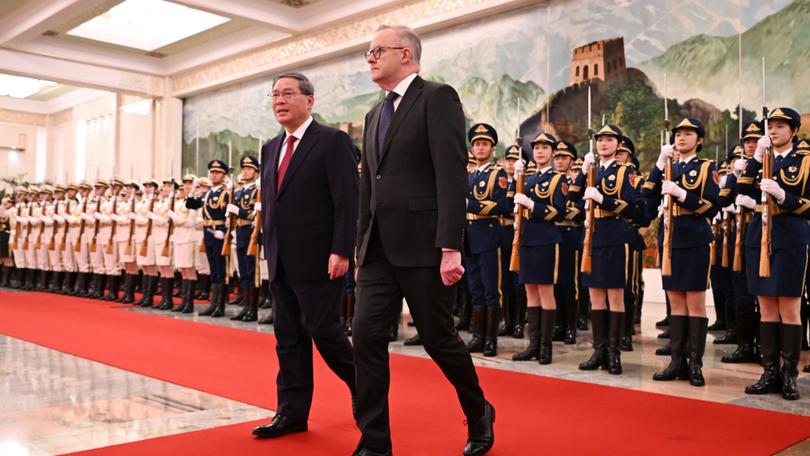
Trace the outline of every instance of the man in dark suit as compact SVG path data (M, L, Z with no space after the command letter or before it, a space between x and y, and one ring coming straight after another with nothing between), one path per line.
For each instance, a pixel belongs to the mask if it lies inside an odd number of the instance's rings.
M387 399L390 380L387 345L388 329L398 316L401 300L405 297L425 348L455 388L469 426L464 455L482 455L492 447L495 412L491 404L485 400L469 353L453 327L452 308L458 281L464 273L461 256L465 223L466 157L464 116L458 94L448 85L425 81L418 76L421 42L413 31L403 26L383 26L374 37L366 56L374 82L387 92L387 96L366 115L360 191L357 299L353 336L357 377L357 421L363 434L355 455L392 454Z
M279 368L277 379L278 408L272 422L254 429L253 434L260 438L278 437L289 433L306 431L313 391L312 342L316 346L326 363L347 385L354 399L355 381L352 347L339 321L343 282L354 247L358 198L356 165L350 137L342 131L316 123L311 116L315 89L306 77L297 73L285 73L275 79L271 95L274 116L285 130L262 147L262 170L263 242L275 304L275 330Z

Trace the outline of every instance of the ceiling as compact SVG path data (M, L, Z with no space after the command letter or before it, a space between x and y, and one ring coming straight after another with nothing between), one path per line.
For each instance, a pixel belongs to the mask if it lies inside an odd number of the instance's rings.
M66 77L62 66L73 68L78 64L90 71L102 72L113 70L138 77L147 76L170 77L238 55L332 25L347 22L407 3L401 0L166 0L171 3L225 18L225 22L151 50L140 49L69 34L71 30L100 16L108 16L111 9L123 4L126 0L1 0L0 17L0 72L58 82L58 86L28 99L44 102L76 90L76 81ZM36 64L14 66L15 62L40 62Z

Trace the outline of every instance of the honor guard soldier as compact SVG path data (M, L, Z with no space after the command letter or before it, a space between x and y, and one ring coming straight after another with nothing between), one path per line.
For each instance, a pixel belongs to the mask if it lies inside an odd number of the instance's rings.
M197 290L196 299L208 301L210 288L210 269L207 258L204 241L204 221L201 209L195 209L197 215L195 224L196 232L196 242L198 246L195 256L195 265L197 276ZM207 177L200 177L196 179L196 187L192 181L192 185L187 194L187 198L199 198L210 190L210 182Z
M92 185L86 181L82 181L79 185L79 203L74 206L68 219L70 224L69 233L69 238L73 243L69 248L73 249L74 258L78 274L76 279L75 286L71 294L73 296L87 297L88 292L89 276L91 272L91 268L89 258L89 248L88 239L83 232L88 231L85 209L89 205L90 195L93 189Z
M57 215L64 223L63 232L64 238L58 246L61 261L65 272L60 293L66 295L70 295L75 287L77 267L75 256L74 247L78 225L77 219L73 217L73 213L79 203L77 198L78 190L78 185L74 183L68 183L66 186L66 191L64 203L58 210Z
M731 271L731 260L733 243L730 223L734 213L733 199L726 198L731 190L722 188L727 176L727 162L717 163L717 174L719 183L718 204L719 209L712 221L712 229L714 236L714 241L712 245L710 283L715 306L716 318L715 323L708 326L707 331L727 331L722 342L717 339L713 343L736 343L736 330L733 324L735 312L735 299ZM737 146L741 152L741 147Z
M11 287L11 275L13 267L13 260L11 251L9 245L11 234L11 225L10 220L12 211L14 206L11 197L5 195L0 202L0 263L2 263L2 272L0 275L0 287L7 288Z
M112 217L117 215L119 208L123 203L120 195L124 188L124 181L115 175L110 181L110 195L105 199L97 216L99 221L98 246L103 255L104 271L108 293L99 299L107 301L117 301L119 298L121 271L119 260L119 252L113 232L117 229L117 224Z
M810 189L807 184L810 167L810 156L799 154L792 146L801 125L801 116L794 110L785 106L772 110L766 120L766 134L760 138L752 159L735 163L735 173L740 173L736 188L739 194L749 195L755 202L755 216L746 228L745 241L747 262L746 267L749 290L758 297L761 315L760 332L761 355L764 371L759 381L745 388L747 394L781 393L785 400L799 400L797 384L798 367L801 345L800 299L804 288L810 230L807 220L810 215ZM772 162L771 178L763 177L763 162L766 158ZM770 251L761 252L762 236L769 236L764 240ZM767 211L768 230L763 232L765 212ZM780 370L780 352L782 365Z
M590 297L588 288L583 283L581 269L579 266L581 262L583 243L584 239L580 238L578 249L579 249L579 257L577 265L578 298L577 315L577 330L588 330L589 313L590 309ZM574 162L568 177L571 183L568 191L577 194L581 194L583 190L575 184L577 178L582 171L583 157L578 157ZM583 211L580 223L577 224L581 231L584 226L585 217L584 212L584 201L581 199L575 202L568 198L568 204L579 208Z
M198 215L198 210L188 208L186 204L188 196L193 191L193 187L196 176L186 174L183 178L183 186L177 190L173 207L166 213L173 224L171 235L173 264L180 272L182 278L180 289L181 303L173 308L172 312L192 313L194 309L194 296L196 292L196 282L197 278L195 260L198 241L196 234L196 223Z
M740 160L744 162L753 156L759 140L765 133L761 122L754 120L747 123L743 126L740 151L729 152L729 166L731 171L727 176L724 188L721 192L721 199L726 206L730 200L736 207L735 219L733 225L734 259L732 267L731 279L734 292L734 307L726 307L726 320L727 330L726 334L715 339L714 343L737 343L738 347L736 351L721 358L721 362L744 362L757 361L759 357L756 342L760 317L755 297L749 291L746 273L746 264L748 260L745 249L745 230L754 215L754 210L745 207L756 207L756 203L750 196L737 193L736 186L742 171L734 172L734 165ZM722 194L723 190L728 191L727 195ZM750 261L759 261L756 257Z
M504 159L505 168L508 178L506 216L502 219L503 233L501 245L501 288L503 304L504 326L498 335L503 336L509 335L517 339L522 339L524 332L524 322L526 318L526 299L525 290L518 280L518 273L510 271L512 248L515 234L514 225L514 197L516 189L516 181L514 169L515 163L523 159L521 149L517 144L507 147Z
M29 196L30 196L28 208L27 220L29 227L25 247L26 262L29 266L29 276L25 290L29 291L37 288L40 271L37 255L37 247L36 243L41 231L41 226L39 218L41 210L40 197L41 191L39 187L33 185L29 187Z
M24 219L27 212L27 208L28 190L22 186L16 186L14 196L14 206L9 211L9 220L12 226L9 245L15 265L14 277L12 279L12 286L15 288L21 288L24 286L27 273L27 264L25 260L24 243L28 227L27 223Z
M58 184L54 186L54 202L50 211L50 216L53 226L53 232L48 251L49 257L49 261L52 271L52 278L49 291L55 293L60 293L64 282L67 280L67 266L62 260L62 258L60 246L64 243L67 232L65 218L62 216L64 207L67 203L65 198L66 188L65 184Z
M554 289L558 274L560 244L562 239L556 223L565 219L566 211L566 198L567 186L564 176L554 170L552 162L554 149L557 141L551 134L541 132L532 142L532 157L537 169L536 173L525 178L524 193L516 193L514 197L515 206L517 210L516 216L523 219L520 235L520 261L519 282L525 286L527 301L527 314L529 338L530 343L527 349L514 355L512 359L518 361L536 358L541 365L550 364L552 360L552 340L556 308ZM523 161L516 163L516 174L524 173Z
M633 218L640 205L640 196L631 183L629 167L617 163L615 157L623 136L618 126L605 124L594 136L599 163L595 162L595 155L589 152L583 161L582 170L575 182L576 188L585 190L580 192L568 191L569 198L575 202L582 198L589 199L588 204L594 204L593 236L590 240L590 246L584 245L583 249L591 249L592 272L582 274L583 284L589 288L594 351L590 359L578 366L582 370L595 370L601 367L607 367L610 374L618 375L622 374L620 341L625 319L624 299L624 289L629 279L626 269L616 265L627 265L630 260L629 247L633 240L633 227L627 220ZM595 167L595 187L586 187L586 177L591 166Z
M41 272L37 291L49 291L50 287L50 282L54 275L52 272L53 268L50 262L50 251L49 247L53 239L54 231L53 208L54 187L47 185L43 185L41 195L41 205L39 218L39 222L41 229L40 235L37 239L37 250L38 266Z
M125 193L117 204L115 213L111 217L116 225L114 239L119 259L124 271L124 292L122 297L116 302L131 303L135 301L134 291L138 276L138 268L136 260L137 253L133 244L135 232L134 225L135 225L134 216L138 200L137 193L140 187L136 181L127 182Z
M101 208L105 201L105 194L110 185L104 179L98 179L94 187L94 193L89 201L85 211L85 219L86 223L85 234L89 247L89 254L93 275L90 287L92 291L87 297L97 299L103 297L106 279L105 275L104 254L103 248L98 243L98 235L101 230Z
M174 178L168 177L163 180L159 200L155 204L154 209L150 215L153 225L153 234L155 254L155 261L159 271L160 277L161 301L157 306L158 310L170 310L174 309L173 296L174 270L172 264L172 256L171 251L172 243L169 232L170 218L168 214L172 209L178 186Z
M557 281L554 287L555 300L557 304L557 318L553 340L563 340L565 344L575 344L579 287L579 263L581 244L584 201L579 202L567 201L564 217L561 221L556 222L560 234L558 274ZM574 184L574 177L571 172L573 166L577 158L577 151L574 145L565 141L558 141L555 146L554 157L554 165L556 172L562 174L566 190Z
M640 203L640 208L635 213L633 217L626 220L633 226L633 240L630 244L630 252L631 258L628 264L628 275L630 279L624 291L625 313L625 325L620 345L621 351L633 351L632 336L635 332L634 324L637 314L640 318L640 312L636 308L642 303L641 290L643 286L641 278L643 267L643 255L646 245L640 232L641 228L649 226L654 217L651 210L645 207L643 198ZM635 154L635 146L631 138L623 136L617 155L617 163L629 166L631 184L635 189L637 193L641 194L645 179L640 175L638 159Z
M466 199L467 222L466 233L469 244L469 253L466 274L472 301L472 315L473 337L468 346L469 352L483 352L484 356L495 356L497 352L497 339L500 305L500 266L499 251L503 234L500 219L506 212L507 174L491 160L498 140L497 133L493 127L484 123L478 123L469 128L468 137L476 163L476 170L468 175L468 193Z
M208 164L209 176L212 188L200 198L188 198L186 204L189 209L195 209L202 208L205 229L204 234L204 241L208 262L211 270L212 294L209 306L199 314L203 316L223 317L227 297L225 287L226 261L222 253L222 249L226 231L227 205L231 202L224 180L229 171L228 166L220 160L213 160Z
M702 364L708 325L705 306L705 299L711 263L711 244L714 238L711 228L711 220L718 211L718 185L713 161L697 157L697 152L701 151L705 134L704 126L698 119L686 118L672 129L671 143L663 146L657 162L649 176L653 189L645 188L645 196L650 207L658 207L664 195L669 195L669 200L672 205L671 236L671 253L666 252L663 247L666 228L659 229L658 241L663 263L669 260L664 256L669 255L671 259L671 274L662 278L663 287L670 301L671 315L669 324L671 360L665 370L653 375L653 380L664 381L679 379L688 380L692 386L705 386L705 381L702 372ZM672 180L664 180L665 169L675 150L680 156L676 163L672 163Z
M156 179L148 179L143 182L144 195L139 202L133 215L135 222L135 241L136 263L143 270L144 282L141 287L142 297L136 304L145 307L152 307L158 284L158 270L156 265L155 250L153 245L154 241L152 237L152 225L150 217L157 203L157 190L160 185Z
M241 311L230 319L236 321L256 321L258 317L258 290L256 262L256 257L247 253L254 227L256 211L254 207L259 192L256 180L259 170L259 162L254 156L246 155L240 159L241 175L244 184L234 195L234 202L227 205L227 212L236 216L236 250L239 278L239 288L245 295L244 305Z

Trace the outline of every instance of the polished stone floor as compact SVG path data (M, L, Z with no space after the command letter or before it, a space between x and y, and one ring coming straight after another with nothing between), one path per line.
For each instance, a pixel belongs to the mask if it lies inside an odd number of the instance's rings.
M0 456L57 454L264 418L272 415L272 411L251 406L139 375L0 335L0 432ZM810 416L810 374L800 374L801 401L788 402L775 395L760 397L745 396L743 386L755 381L761 373L761 367L753 364L731 365L720 363L720 357L735 347L712 344L714 335L710 335L706 350L704 373L708 382L705 388L690 387L687 382L652 382L652 373L666 365L668 359L654 356L654 350L664 344L653 325L664 313L663 303L645 303L643 323L637 328L634 351L623 353L624 375L612 376L602 371L590 372L578 371L577 364L590 357L590 331L581 332L576 345L554 344L554 363L545 367L533 362L511 362L511 355L525 347L527 339L500 338L499 356L491 359L475 354L474 363L482 366L711 401L720 402ZM226 317L217 319L137 308L125 308L120 311L141 312L263 332L272 332L272 326L260 326L255 323L233 322ZM414 328L402 324L399 340L390 345L391 352L420 357L427 356L421 347L405 347L401 340L416 333ZM787 455L810 454L810 439L781 453ZM802 365L810 363L810 352L803 352ZM240 307L228 306L228 316L236 313ZM464 331L462 338L471 336Z

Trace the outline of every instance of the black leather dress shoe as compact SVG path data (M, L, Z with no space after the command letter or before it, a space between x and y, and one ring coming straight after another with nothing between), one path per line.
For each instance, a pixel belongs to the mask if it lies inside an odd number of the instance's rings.
M382 453L373 451L363 447L358 447L352 454L352 456L390 456L392 455L391 451Z
M403 343L406 346L417 346L422 345L421 337L417 333L416 335L410 338L404 340Z
M468 440L463 450L463 456L480 456L485 454L493 447L495 438L494 433L495 409L489 402L485 402L485 409L484 414L480 419L475 422L468 423Z
M307 421L295 421L287 417L280 415L276 415L270 423L255 428L252 432L253 435L258 438L274 438L283 436L287 434L305 432L308 430Z

